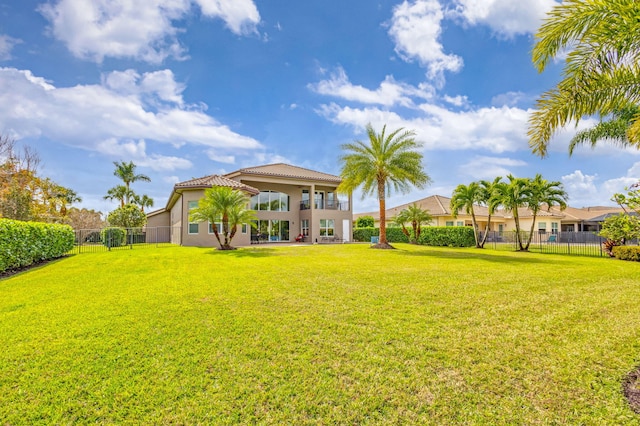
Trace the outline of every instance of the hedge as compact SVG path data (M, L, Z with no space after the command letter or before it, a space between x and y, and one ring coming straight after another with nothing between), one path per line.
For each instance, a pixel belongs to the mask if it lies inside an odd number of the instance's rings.
M618 259L622 260L635 261L640 261L640 246L614 246L612 250L614 255Z
M423 245L436 246L461 247L468 247L475 246L475 239L472 227L466 227L458 226L456 227L423 227L421 233L418 243Z
M418 244L424 245L437 246L466 247L475 246L475 239L472 227L432 227L422 227L420 237ZM372 236L379 236L379 228L354 228L353 233L353 241L370 242ZM387 239L389 243L398 242L409 242L408 238L399 227L387 227Z
M67 225L51 224L35 222L25 222L6 219L0 219L0 272L16 269L46 260L57 258L63 256L73 248L75 237L73 229Z

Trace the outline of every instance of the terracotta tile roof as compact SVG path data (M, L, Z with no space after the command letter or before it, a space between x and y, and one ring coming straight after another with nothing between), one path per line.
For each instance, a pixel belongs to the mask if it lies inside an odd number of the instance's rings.
M386 210L386 217L389 219L395 216L403 210L416 203L420 209L427 210L433 217L442 216L451 216L451 211L450 206L451 198L438 195L434 195L412 202L400 205ZM474 213L479 217L488 217L488 208L481 206L474 206ZM362 216L372 216L375 220L379 220L379 211L374 212L353 214L355 219ZM492 217L500 217L500 212L496 212ZM458 214L465 215L464 211L462 211Z
M343 180L338 176L290 165L282 163L277 163L262 166L243 168L231 173L224 175L227 177L234 176L234 177L240 174L245 175L270 176L288 178L292 178L328 182L339 183Z
M622 208L618 207L594 206L596 207L585 207L581 208L567 207L563 212L559 212L559 209L556 207L552 207L552 211L557 211L565 216L565 220L586 221L594 221L593 219L597 218L600 216L610 213L618 214L624 211Z
M243 183L218 175L211 175L193 179L175 184L174 190L183 189L193 189L208 188L215 186L229 187L235 189L241 190L254 195L259 194L259 190Z

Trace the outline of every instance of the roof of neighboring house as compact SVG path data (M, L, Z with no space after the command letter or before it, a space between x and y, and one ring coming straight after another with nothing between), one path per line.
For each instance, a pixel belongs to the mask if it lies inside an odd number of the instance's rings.
M598 217L608 214L617 214L625 211L621 208L617 207L594 206L596 207L585 207L581 208L567 207L564 211L560 211L558 207L552 207L551 211L555 211L564 216L565 220L586 221L591 221L596 222Z
M451 211L450 206L451 198L438 195L433 195L413 202L404 204L386 210L386 215L387 219L391 219L404 210L415 203L420 208L429 212L433 216L451 216ZM474 214L479 217L484 217L488 216L488 208L483 206L476 206L474 206ZM379 211L354 214L354 219L364 216L372 216L375 220L379 220ZM496 214L493 215L495 218Z
M239 175L246 175L267 176L308 180L324 182L340 183L343 180L338 176L333 175L282 163L276 163L255 167L243 168L225 175L225 177L235 177Z
M561 219L567 221L579 221L598 222L609 216L624 212L623 208L617 207L598 206L590 207L576 208L568 206L565 210L561 210L558 206L554 206L549 209L543 208L537 214L538 217L548 217ZM428 211L433 216L451 216L450 202L451 198L438 195L434 195L412 202L400 205L386 210L386 214L387 220L390 220L403 210L415 203L421 208ZM475 205L474 212L477 217L488 217L488 207ZM512 218L513 214L502 209L498 209L492 216L494 218ZM374 212L360 213L354 214L354 220L363 216L372 216L375 220L379 220L379 211ZM532 218L532 212L526 208L518 209L519 217L524 218ZM467 214L462 210L458 214L462 216Z
M192 189L211 188L212 186L227 187L244 191L253 195L259 194L259 190L250 186L223 176L217 175L211 175L193 179L175 184L174 190L183 189Z

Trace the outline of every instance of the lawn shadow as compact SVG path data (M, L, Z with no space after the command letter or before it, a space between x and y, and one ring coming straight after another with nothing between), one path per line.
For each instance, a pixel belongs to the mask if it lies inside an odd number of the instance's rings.
M76 254L68 254L58 258L41 261L30 265L18 268L0 272L0 281L5 280L5 279L31 271L40 269L49 265L60 262L68 258L76 256Z
M496 263L527 264L532 264L549 263L545 259L537 257L539 253L510 251L484 251L488 249L468 249L468 251L447 251L442 249L438 250L406 251L402 249L396 251L408 256L425 257L429 257L454 260L453 259L465 260L472 258ZM513 256L507 256L501 255L498 253L507 253L515 255ZM554 262L558 262L555 258ZM565 261L560 261L562 264Z

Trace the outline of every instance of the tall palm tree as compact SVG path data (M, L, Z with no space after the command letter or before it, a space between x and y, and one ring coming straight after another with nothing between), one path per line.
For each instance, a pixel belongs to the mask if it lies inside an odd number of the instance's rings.
M567 203L568 195L563 188L561 182L557 181L548 181L542 178L541 174L536 174L535 178L528 180L529 191L526 197L525 204L532 213L533 218L529 235L528 240L524 248L525 251L529 249L532 239L537 216L540 211L546 206L548 212L552 206L558 205L562 211L567 208Z
M235 249L231 245L232 240L235 235L237 226L242 223L247 223L251 224L256 220L255 211L247 209L249 198L243 192L227 187L214 187L205 190L204 197L199 200L198 206L189 213L189 222L198 222L207 221L213 225L213 232L221 250L231 250ZM223 240L221 240L218 228L215 223L222 222L222 234Z
M135 194L129 189L123 185L117 185L107 191L107 195L103 197L106 200L116 200L120 202L120 207L124 207Z
M494 201L494 205L501 205L506 212L512 212L516 228L516 241L520 251L525 251L522 239L520 224L519 208L527 206L527 202L531 192L531 188L529 184L529 179L525 178L517 178L510 174L507 176L508 182L499 182L496 186L496 191Z
M411 243L416 244L419 242L422 224L429 224L434 219L428 211L421 208L415 203L412 204L395 216L394 222L401 226L403 232L409 239ZM406 223L411 223L413 234L413 239L406 227Z
M391 248L387 241L386 232L386 195L393 189L402 193L409 193L411 185L422 188L431 181L429 176L424 172L422 164L422 154L416 150L421 146L414 138L415 132L400 128L386 135L386 124L382 129L381 133L377 134L370 123L366 127L368 138L366 143L358 140L352 143L342 145L342 149L347 152L339 158L342 165L341 175L342 181L337 190L343 193L351 193L358 187L362 185L363 198L368 195L376 194L379 202L380 216L380 230L379 243L372 247L381 248Z
M601 121L592 127L578 132L570 141L569 150L569 155L572 155L577 146L589 143L593 149L599 141L608 141L622 148L634 145L629 142L627 133L634 121L636 116L640 113L640 107L636 106L631 106L623 109L614 111L607 121Z
M119 178L123 181L126 188L128 190L125 195L125 204L129 204L131 198L133 198L133 193L130 189L130 184L139 181L143 181L150 182L151 180L149 177L143 174L136 174L135 170L137 166L131 161L127 163L123 161L124 162L114 162L115 168L114 175Z
M480 248L483 248L487 240L488 235L491 229L491 218L500 204L497 190L498 186L502 180L502 177L496 177L493 181L481 180L479 181L481 194L479 204L486 206L488 210L487 224L481 241L480 242Z
M535 66L541 73L550 62L565 51L570 50L567 56L562 79L555 88L544 93L537 102L535 110L529 120L529 144L535 154L546 157L549 141L555 132L571 122L578 123L582 117L594 115L605 117L617 111L640 103L640 50L637 36L640 32L640 3L635 0L566 0L553 8L536 35L536 42L532 55ZM640 148L640 122L636 114L627 132L629 143Z
M472 216L472 224L476 246L476 248L481 248L480 244L474 207L482 201L483 193L480 185L476 182L472 182L468 185L460 184L454 189L450 204L451 214L455 219L458 215L459 211L464 209L465 213Z

